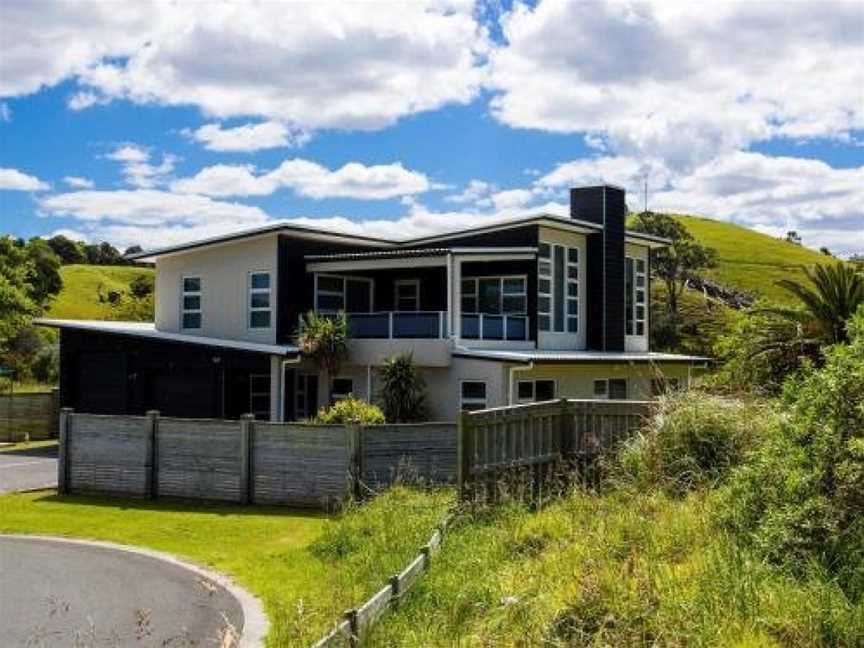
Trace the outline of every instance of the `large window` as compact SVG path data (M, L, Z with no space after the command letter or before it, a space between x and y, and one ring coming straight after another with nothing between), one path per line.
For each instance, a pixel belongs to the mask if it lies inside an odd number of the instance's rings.
M181 309L181 325L183 329L192 330L202 329L202 286L200 277L183 277L182 282Z
M577 333L579 329L579 252L577 248L541 243L538 249L538 327L539 331Z
M326 313L334 313L338 311L344 311L350 313L367 313L372 311L372 279L327 275L316 275L316 296L315 303L317 312Z
M271 289L270 274L266 272L252 272L249 276L249 324L250 328L269 328L271 325Z
M270 374L251 374L249 378L249 389L250 393L249 400L249 411L259 420L270 420Z
M625 326L627 335L645 336L646 332L646 300L647 282L646 261L642 259L636 259L627 257L625 261Z
M525 314L527 310L527 293L526 286L527 282L525 276L507 276L503 277L490 277L468 278L462 280L461 288L462 312L467 313L502 314Z
M594 394L595 398L617 400L627 400L627 379L599 379L594 381Z
M485 409L487 404L486 389L486 383L481 381L462 381L460 388L460 409L472 411L476 410Z
M395 310L403 312L412 312L420 310L420 282L416 279L409 279L407 280L397 280L395 283Z
M517 399L520 403L548 401L555 399L555 380L524 380L518 381L517 390Z

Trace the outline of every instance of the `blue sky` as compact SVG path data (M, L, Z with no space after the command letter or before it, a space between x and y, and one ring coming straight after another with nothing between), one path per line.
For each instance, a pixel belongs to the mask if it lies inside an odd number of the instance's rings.
M633 209L642 208L642 184L648 179L649 207L727 219L776 236L795 228L809 245L847 254L864 251L864 4L825 2L677 4L540 0L530 5L449 0L407 3L149 3L49 2L0 2L0 231L24 237L62 233L90 240L108 240L120 247L172 243L284 219L389 237L412 236L544 211L567 214L567 187L604 181L625 186Z

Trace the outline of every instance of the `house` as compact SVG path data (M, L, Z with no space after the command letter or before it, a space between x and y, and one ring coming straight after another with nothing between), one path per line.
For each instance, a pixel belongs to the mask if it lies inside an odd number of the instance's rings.
M669 242L625 229L625 190L606 185L571 189L571 218L543 214L471 229L399 242L283 224L147 251L135 257L156 260L155 324L46 320L40 323L61 328L61 404L84 412L141 414L152 408L170 416L235 418L246 412L274 421L305 418L327 403L318 367L300 355L293 341L301 313L346 311L351 328L350 357L331 385L334 399L351 393L366 400L375 397L377 367L394 353L410 350L427 383L432 417L452 421L460 410L563 397L625 399L647 399L670 385L688 385L692 368L705 358L652 352L649 347L650 251Z

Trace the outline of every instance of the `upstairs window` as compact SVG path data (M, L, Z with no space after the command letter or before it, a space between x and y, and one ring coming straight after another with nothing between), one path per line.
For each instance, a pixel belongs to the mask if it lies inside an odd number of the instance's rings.
M505 277L490 277L468 278L462 280L461 289L462 313L507 314L515 314L524 315L527 311L527 282L525 276L507 276Z
M646 332L646 315L647 265L645 260L626 257L625 262L625 325L626 335L644 336Z
M396 311L401 311L412 312L420 310L420 282L416 279L410 279L406 280L397 280L395 283L395 303Z
M577 333L579 329L579 252L578 248L541 243L538 248L538 327L540 331L564 333Z
M269 328L271 325L271 287L270 274L266 272L252 272L249 276L249 324L250 328Z
M181 327L185 330L197 330L202 328L202 311L201 307L202 299L202 285L200 277L184 277L182 280L181 309Z
M315 303L316 311L320 313L335 313L339 311L344 311L348 313L366 313L371 312L372 304L372 291L373 283L371 279L355 277L348 277L332 275L315 275Z

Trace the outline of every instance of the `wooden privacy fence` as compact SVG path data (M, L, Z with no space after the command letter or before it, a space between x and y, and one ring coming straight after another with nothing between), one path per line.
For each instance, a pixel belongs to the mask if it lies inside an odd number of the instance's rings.
M60 492L116 495L153 498L164 497L330 509L354 495L389 484L403 472L416 479L439 482L455 479L456 424L361 426L321 425L259 422L248 414L238 421L164 418L154 411L142 416L83 415L64 408L60 414L60 453L58 465L58 480Z
M557 400L461 413L458 434L458 480L460 496L463 500L497 499L501 486L529 488L534 496L543 495L539 491L557 476L584 475L598 456L614 447L637 430L650 410L651 403L643 401L576 400Z
M34 440L49 439L57 434L59 409L59 390L55 389L49 392L10 394L0 395L0 442L15 442L27 439Z

